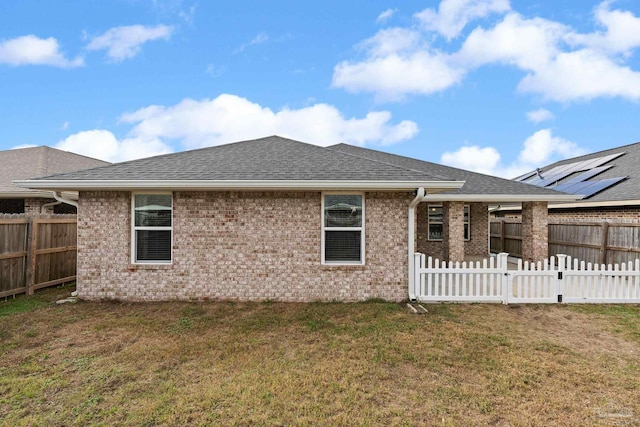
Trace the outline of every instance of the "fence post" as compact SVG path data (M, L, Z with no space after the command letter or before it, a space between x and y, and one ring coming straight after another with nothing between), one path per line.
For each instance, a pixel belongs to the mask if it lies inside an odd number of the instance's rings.
M33 217L29 217L28 234L29 232L27 251L28 249L27 262L27 295L33 295L34 292L36 276L37 256L36 252L38 239L38 218Z
M508 263L508 259L509 253L502 252L497 255L497 267L500 272L500 284L502 292L502 304L508 304L508 290L509 286Z
M609 223L604 221L601 225L602 231L601 243L600 252L600 264L606 264L606 259L608 243L608 239Z
M504 252L505 250L505 236L506 232L505 231L506 229L505 220L501 220L500 231L500 252Z
M559 254L556 256L558 260L557 293L557 302L562 303L564 291L564 278L566 266L567 255L563 254Z

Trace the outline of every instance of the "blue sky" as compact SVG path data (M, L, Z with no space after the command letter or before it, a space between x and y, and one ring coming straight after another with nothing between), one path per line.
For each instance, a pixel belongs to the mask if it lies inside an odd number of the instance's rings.
M640 141L640 2L633 0L601 1L452 0L434 1L227 1L161 0L63 1L47 2L23 0L0 3L0 150L32 145L48 145L113 162L276 134L321 145L344 142L479 171L509 177L559 159Z

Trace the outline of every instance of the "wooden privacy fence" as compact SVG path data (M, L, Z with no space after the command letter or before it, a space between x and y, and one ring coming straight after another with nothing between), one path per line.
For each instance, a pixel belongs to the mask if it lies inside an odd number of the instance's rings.
M4 297L24 293L31 294L38 289L76 280L77 222L75 215L29 216L19 215L0 215L0 297Z
M446 263L417 252L414 256L414 289L409 290L411 297L422 302L481 302L524 303L640 303L640 259L623 264L603 265L581 262L563 254L552 256L542 262L530 263L519 260L515 266L508 263L508 254L502 253L488 261L463 263Z
M633 262L640 257L640 223L636 222L623 223L619 222L552 222L548 223L548 245L549 255L567 254L574 258L597 264L610 264ZM505 252L516 257L521 257L522 251L522 226L520 220L492 220L490 224L490 244L491 252L496 253Z

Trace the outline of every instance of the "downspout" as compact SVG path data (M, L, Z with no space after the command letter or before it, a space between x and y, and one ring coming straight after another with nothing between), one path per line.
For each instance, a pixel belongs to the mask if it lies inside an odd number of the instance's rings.
M409 300L416 300L415 289L415 278L414 271L415 267L414 263L415 241L415 209L425 195L426 194L425 189L422 187L416 190L416 197L410 202L408 212L408 263L409 269L408 273L409 293Z
M50 207L61 204L63 202L59 201L54 201L56 202L52 202L44 204L41 207L41 214L45 214L47 213L46 210L49 206Z
M57 201L61 203L65 203L73 206L77 208L78 207L78 203L69 199L64 198L55 191L52 191L53 196Z

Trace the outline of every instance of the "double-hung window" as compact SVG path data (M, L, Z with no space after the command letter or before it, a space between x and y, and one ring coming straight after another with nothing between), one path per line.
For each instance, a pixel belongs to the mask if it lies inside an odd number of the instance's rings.
M322 205L322 264L351 264L360 265L364 264L364 194L323 194Z
M443 239L443 217L444 213L442 205L428 205L428 240L438 241ZM464 205L464 240L470 240L470 228L469 209L469 205Z
M156 264L171 263L172 259L172 193L164 194L133 194L133 204L132 221L133 225L132 242L132 263L147 263Z

